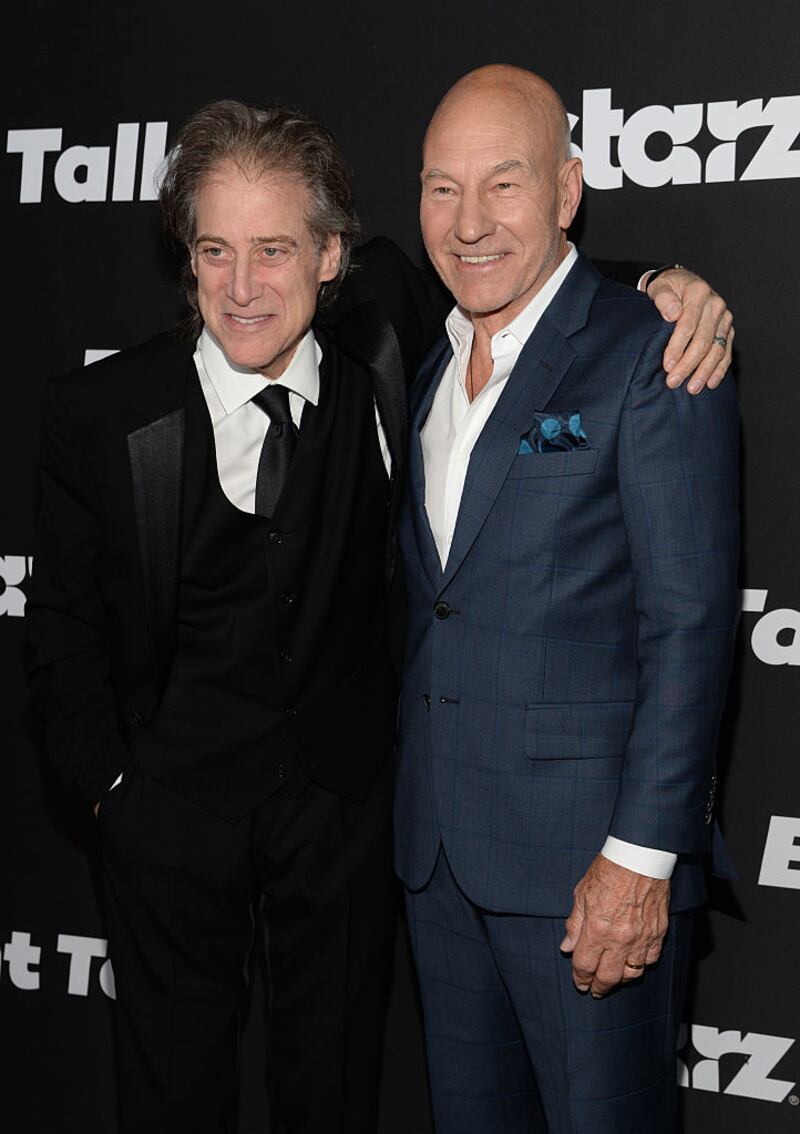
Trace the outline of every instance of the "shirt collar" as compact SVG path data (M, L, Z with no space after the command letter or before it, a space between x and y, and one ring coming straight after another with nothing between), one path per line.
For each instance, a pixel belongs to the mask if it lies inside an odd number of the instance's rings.
M517 349L521 349L533 331L540 318L562 284L578 255L574 245L568 241L567 246L568 250L567 254L550 277L524 308L511 322L492 337L492 357L496 358L500 340L512 335L517 345ZM456 357L461 358L471 347L474 330L471 318L457 305L450 313L446 321L446 330Z
M205 371L227 415L231 414L251 400L253 396L270 382L286 387L314 405L318 403L320 390L319 367L322 357L322 351L310 329L302 338L287 368L279 378L270 380L257 371L231 363L219 343L208 328L204 327L198 342L198 348Z

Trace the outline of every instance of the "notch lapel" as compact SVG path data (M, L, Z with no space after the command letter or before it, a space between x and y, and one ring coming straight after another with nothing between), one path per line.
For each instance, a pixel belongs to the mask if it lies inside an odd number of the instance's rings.
M530 429L534 414L545 409L576 354L568 338L586 324L590 305L601 278L583 257L579 256L554 298L540 319L526 343L501 395L472 452L465 482L452 544L440 585L443 591L460 567L484 524L500 491L518 451L521 436Z

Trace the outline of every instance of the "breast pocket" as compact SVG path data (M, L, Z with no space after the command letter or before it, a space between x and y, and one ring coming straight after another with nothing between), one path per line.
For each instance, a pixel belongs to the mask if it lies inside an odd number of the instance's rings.
M599 451L592 449L545 453L529 453L517 455L512 464L509 474L510 479L580 475L594 472L598 461Z

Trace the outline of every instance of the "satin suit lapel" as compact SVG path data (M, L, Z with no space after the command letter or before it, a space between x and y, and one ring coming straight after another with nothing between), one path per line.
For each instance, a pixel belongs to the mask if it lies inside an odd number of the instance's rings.
M129 399L146 423L127 434L127 441L145 606L157 684L161 687L165 684L173 653L176 632L183 501L183 484L186 423L184 401L187 380L198 381L191 353L185 347L171 365L141 376L143 380Z

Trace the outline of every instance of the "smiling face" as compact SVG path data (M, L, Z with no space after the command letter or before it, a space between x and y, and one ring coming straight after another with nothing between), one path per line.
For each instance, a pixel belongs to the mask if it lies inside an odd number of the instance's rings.
M339 237L332 234L325 249L319 252L307 222L308 191L296 178L277 174L250 178L234 165L222 165L203 180L196 198L196 237L190 250L192 268L197 280L197 302L203 320L233 365L252 368L274 379L282 374L314 317L320 284L335 277L339 263Z
M525 307L566 255L566 231L575 214L581 195L580 161L565 157L565 120L556 95L553 106L547 94L551 89L536 79L546 90L539 100L528 90L517 91L513 82L498 81L497 72L516 70L487 68L456 85L434 115L424 143L420 216L425 247L439 275L465 311L483 318L491 334L505 326Z

